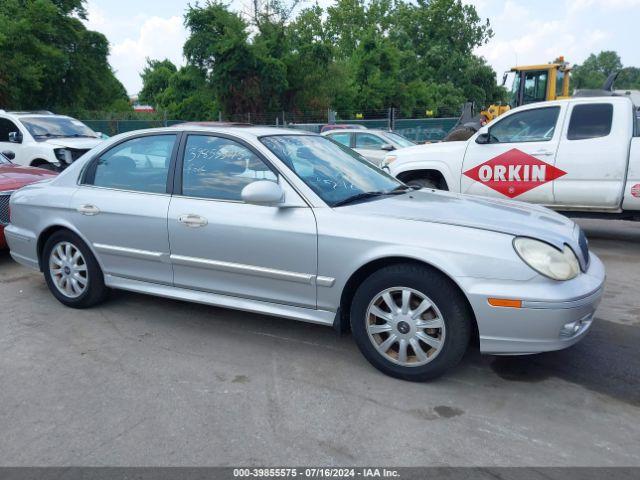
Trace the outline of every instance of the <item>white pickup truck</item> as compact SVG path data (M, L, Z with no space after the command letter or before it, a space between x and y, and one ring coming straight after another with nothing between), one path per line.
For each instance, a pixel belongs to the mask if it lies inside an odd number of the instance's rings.
M591 216L640 220L640 111L629 96L604 96L600 97L579 97L522 106L507 112L482 128L467 141L429 144L406 148L388 153L381 167L407 184L491 197L508 198L546 205L556 210L579 216Z

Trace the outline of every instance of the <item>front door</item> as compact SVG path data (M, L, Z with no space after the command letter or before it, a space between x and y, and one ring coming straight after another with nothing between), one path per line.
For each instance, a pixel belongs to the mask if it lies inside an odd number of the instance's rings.
M551 106L530 109L506 114L489 127L489 143L477 143L474 139L470 140L465 156L461 181L461 192L471 194L501 198L509 198L536 203L553 204L553 192L552 181L566 173L554 167L560 135L560 128L563 106Z
M240 193L245 186L257 180L279 181L289 198L297 195L260 155L256 149L238 139L223 136L193 133L187 136L178 164L178 192L171 200L168 225L175 286L277 303L291 304L312 308L316 308L317 234L315 218L311 209L300 198L299 207L282 207L245 204Z
M98 257L105 274L134 279L140 279L170 285L173 280L172 270L169 258L169 248L167 226L167 213L171 197L167 192L168 174L176 142L176 134L141 136L121 142L100 155L89 164L81 184L73 196L70 207L74 216L74 224L91 244Z

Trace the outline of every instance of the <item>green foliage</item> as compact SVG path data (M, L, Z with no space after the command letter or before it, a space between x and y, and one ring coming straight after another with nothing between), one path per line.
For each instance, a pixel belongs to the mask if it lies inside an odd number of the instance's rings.
M503 98L505 92L496 85L495 74L482 58L472 54L474 48L487 42L493 34L487 21L482 21L473 6L463 4L460 0L419 0L415 3L404 0L340 0L325 9L316 4L292 14L297 3L286 3L282 0L255 0L251 21L230 10L226 4L213 1L189 6L184 22L191 33L183 49L188 66L174 71L168 63L150 60L142 74L144 86L140 98L168 111L189 114L191 119L209 118L220 110L225 116L235 113L263 114L282 110L290 112L338 110L340 115L374 111L394 107L407 115L428 110L456 116L462 104L469 99L482 106ZM191 78L189 82L180 81L177 77Z
M127 101L126 90L116 78L108 63L108 40L100 33L87 30L79 18L86 18L84 0L1 0L0 6L0 107L15 109L47 109L63 112L105 109L122 109Z
M572 82L574 89L600 89L610 74L622 69L622 63L618 54L613 51L603 51L597 54L592 54L580 65L574 66L572 70Z
M580 65L573 66L572 75L572 84L574 89L600 89L609 75L616 72L620 71L614 86L615 89L631 89L640 90L640 69L633 67L624 68L621 59L617 53L613 51L602 51L597 54L592 54Z

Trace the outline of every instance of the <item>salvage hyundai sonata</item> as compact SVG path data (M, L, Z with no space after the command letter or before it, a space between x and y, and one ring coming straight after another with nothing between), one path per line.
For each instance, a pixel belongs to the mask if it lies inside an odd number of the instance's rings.
M409 380L425 380L438 376L458 363L471 341L478 341L482 352L492 354L527 354L566 348L581 339L589 329L603 290L605 274L601 261L590 252L584 234L574 222L542 207L409 187L366 162L354 152L320 136L298 131L251 127L212 128L193 125L128 133L115 137L89 152L49 183L29 185L11 197L11 222L5 232L14 260L42 271L51 293L65 305L81 309L103 302L110 287L333 326L341 332L350 328L360 350L370 363L389 375Z

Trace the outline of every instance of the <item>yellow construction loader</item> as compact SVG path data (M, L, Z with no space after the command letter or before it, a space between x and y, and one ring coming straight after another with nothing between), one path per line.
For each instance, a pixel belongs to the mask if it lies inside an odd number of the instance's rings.
M570 67L562 56L553 62L546 64L514 67L504 74L502 86L506 85L510 77L512 81L508 104L491 105L475 116L473 103L469 102L464 106L462 115L450 133L446 136L445 141L465 140L471 137L479 128L510 109L519 106L531 103L554 100L569 97L570 79Z

